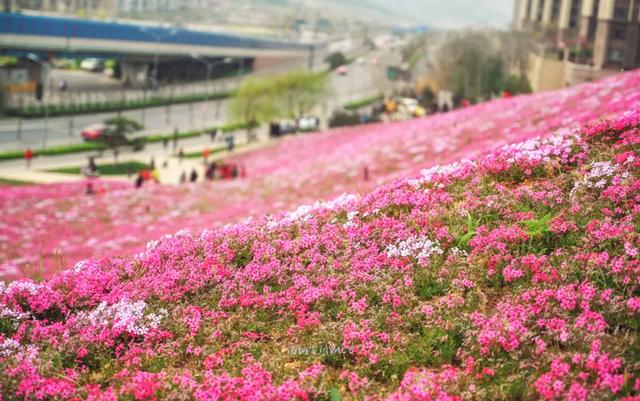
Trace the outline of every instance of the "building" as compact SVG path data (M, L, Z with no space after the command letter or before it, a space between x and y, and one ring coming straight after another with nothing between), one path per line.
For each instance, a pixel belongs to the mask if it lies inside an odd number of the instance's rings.
M640 67L640 0L516 0L513 25L515 29L533 32L536 39L537 48L532 57L532 69L530 78L531 82L540 82L539 89L549 89L557 84L544 85L544 77L535 75L545 73L544 68L537 72L535 65L564 69L563 76L564 84L569 85L594 79L624 70L634 69ZM557 78L559 74L554 70L549 75ZM542 62L535 58L546 58Z

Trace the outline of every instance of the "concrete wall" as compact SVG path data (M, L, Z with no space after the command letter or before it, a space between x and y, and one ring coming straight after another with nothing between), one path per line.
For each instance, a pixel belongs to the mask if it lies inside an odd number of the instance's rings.
M619 70L615 69L600 69L595 67L582 64L576 64L567 62L565 66L565 80L568 85L574 85L599 79L619 73Z
M532 87L535 92L562 88L566 86L565 77L565 69L564 62L561 60L547 58L536 54L532 53L529 58L528 78Z

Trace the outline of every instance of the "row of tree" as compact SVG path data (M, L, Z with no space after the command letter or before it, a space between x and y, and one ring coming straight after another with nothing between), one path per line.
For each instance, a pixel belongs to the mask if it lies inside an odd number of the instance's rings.
M242 82L230 104L230 113L236 122L246 123L250 134L252 134L252 130L261 123L269 122L279 118L297 119L312 111L328 94L328 79L329 75L325 72L311 72L300 69L296 69L283 74L262 77L250 76Z
M454 98L459 99L465 98L472 102L489 98L507 91L513 94L528 93L531 89L526 78L527 59L532 45L529 38L516 32L476 31L457 31L449 34L444 41L437 54L435 62L435 89L448 89L454 93Z

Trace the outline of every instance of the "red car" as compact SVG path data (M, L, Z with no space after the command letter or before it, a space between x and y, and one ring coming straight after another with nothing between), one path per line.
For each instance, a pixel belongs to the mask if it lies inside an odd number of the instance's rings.
M348 67L344 65L337 68L336 67L336 72L340 75L347 75L348 73Z
M86 141L92 141L97 139L101 137L106 131L108 127L104 124L92 124L83 129L81 133L82 138Z

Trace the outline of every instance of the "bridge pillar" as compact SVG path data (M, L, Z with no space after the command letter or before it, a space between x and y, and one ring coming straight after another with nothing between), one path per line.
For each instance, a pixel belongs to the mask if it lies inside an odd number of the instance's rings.
M131 87L145 87L150 73L149 68L149 62L137 61L123 59L121 62L121 79L123 83L127 83Z

